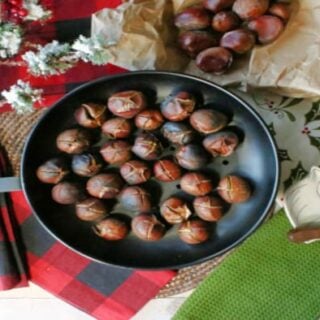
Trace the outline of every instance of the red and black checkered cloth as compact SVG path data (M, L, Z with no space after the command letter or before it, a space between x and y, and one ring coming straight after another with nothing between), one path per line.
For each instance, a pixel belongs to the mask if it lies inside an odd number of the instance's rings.
M98 319L118 320L131 318L143 305L156 295L159 290L175 275L175 271L143 271L121 268L100 264L89 260L70 250L58 242L44 230L32 214L22 192L15 192L10 195L0 195L0 290L26 285L28 279L54 294L58 297L79 308ZM55 39L62 41L71 41L80 34L90 35L90 18L91 14L103 8L113 8L120 4L120 0L92 0L88 1L78 0L46 0L42 2L53 11L53 19L47 24L43 26L33 26L28 32L28 40L34 42L45 43ZM80 63L74 68L63 75L46 78L36 78L29 75L24 67L12 67L0 66L0 91L7 89L19 79L27 80L35 87L42 88L44 92L44 99L41 106L49 106L67 92L85 82L99 77L125 71L117 67L111 65L96 67L89 64ZM5 159L0 157L0 176L11 174L6 171ZM0 111L9 111L11 107L7 106Z

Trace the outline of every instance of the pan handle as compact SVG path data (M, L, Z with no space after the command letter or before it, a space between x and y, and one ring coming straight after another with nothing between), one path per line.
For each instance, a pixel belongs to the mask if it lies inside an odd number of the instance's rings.
M0 178L0 193L15 191L17 191L22 189L20 177L4 177L4 178Z

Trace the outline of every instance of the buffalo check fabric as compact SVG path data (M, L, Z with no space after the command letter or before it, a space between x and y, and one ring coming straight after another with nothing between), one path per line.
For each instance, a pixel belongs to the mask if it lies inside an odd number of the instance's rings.
M30 280L60 298L98 319L119 320L131 318L143 305L156 295L161 288L174 277L175 271L142 271L122 268L100 264L89 260L70 250L58 242L38 223L21 192L14 192L9 195L0 195L0 290L25 285L27 275ZM61 41L71 41L80 34L88 36L90 32L90 15L96 11L106 7L113 8L120 4L120 0L93 0L89 1L77 0L44 0L43 4L53 11L53 17L50 22L43 26L35 25L29 26L27 32L27 40L36 43L46 43L54 39ZM0 65L0 91L7 89L19 79L30 82L33 87L44 89L43 100L40 107L45 107L49 106L66 93L81 84L92 79L125 71L115 66L109 65L98 67L83 63L79 63L76 67L62 75L45 78L36 78L29 75L24 67L16 67ZM5 163L0 161L0 174L5 175ZM4 106L1 111L10 111L10 106Z

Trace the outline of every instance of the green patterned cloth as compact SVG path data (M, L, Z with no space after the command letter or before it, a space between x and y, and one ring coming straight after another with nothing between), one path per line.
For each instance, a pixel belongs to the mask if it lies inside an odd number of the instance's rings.
M263 226L231 255L216 269L204 281L187 300L178 311L173 320L289 320L310 320L318 319L320 314L320 242L307 245L290 243L287 239L287 233L291 226L282 211Z

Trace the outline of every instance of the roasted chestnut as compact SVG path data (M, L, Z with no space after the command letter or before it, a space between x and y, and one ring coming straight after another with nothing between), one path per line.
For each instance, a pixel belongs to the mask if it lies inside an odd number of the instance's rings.
M135 124L138 128L149 131L150 130L154 130L160 127L164 121L164 119L160 111L148 109L141 112L135 117Z
M109 141L102 146L100 150L100 153L105 161L110 164L122 164L131 159L132 155L131 150L131 146L128 142L121 140L116 140L112 141Z
M68 204L73 204L82 199L84 195L82 188L77 183L69 182L60 182L53 187L51 191L52 199L58 203L67 205Z
M201 133L206 134L208 134L216 132L220 130L226 126L228 122L228 120L227 116L220 112L216 111L212 109L201 109L196 111L191 115L190 119L190 123L194 129Z
M269 7L269 0L236 0L233 5L232 9L241 19L246 20L251 20L263 15L268 9Z
M206 221L213 222L217 221L222 217L224 210L224 205L223 201L219 198L210 196L204 196L202 197L198 197L194 199L193 203L193 207L195 211L196 214L202 219Z
M118 219L120 218L111 217L111 216L95 224L93 228L94 232L100 237L106 240L110 241L114 241L121 240L125 238L129 232L129 228L125 221Z
M213 19L211 24L213 29L218 32L222 32L223 33L237 28L241 23L240 19L239 18L234 12L230 11L222 11L214 15Z
M207 9L211 11L215 12L215 13L227 8L232 7L232 6L235 1L236 0L204 0L203 2L203 6Z
M233 61L233 57L231 52L225 48L221 47L213 47L204 50L199 53L196 58L196 64L198 68L205 72L212 73L218 75L225 73L230 67Z
M90 146L93 141L93 137L91 133L87 130L78 128L80 129L69 129L64 131L59 134L56 140L56 144L58 149L69 154L76 154L81 153L87 150Z
M132 90L130 91L126 91L115 93L108 98L108 107L111 112L117 116L128 119L135 117L139 112L146 108L146 98L143 93L139 91Z
M154 215L150 214L139 214L133 218L131 223L132 231L137 237L143 240L150 241L156 241L161 239L164 235L166 231L165 227Z
M181 199L176 197L172 197L168 199L161 205L160 211L161 215L168 223L173 224L177 224L182 222L188 219L192 214L191 210L189 208L186 203Z
M132 160L127 162L122 165L120 169L120 173L123 178L128 184L133 185L140 184L145 182L149 180L151 176L151 171L147 164L141 161L136 160Z
M238 30L233 30L226 33L225 33L221 39L220 44L221 46L229 49L239 54L243 54L247 52L252 49L255 44L255 37L253 33L249 30L245 29L236 29Z
M169 182L174 181L180 178L181 174L181 170L179 166L172 161L173 160L163 159L165 160L160 160L155 163L154 166L154 174L156 178L157 179L164 182Z
M151 134L140 134L135 140L132 148L132 152L140 158L144 159L145 160L154 160L158 158L161 154L163 149L161 143L155 135Z
M199 244L204 242L208 240L210 236L210 227L209 223L202 220L198 218L191 218L191 219L184 222L180 225L178 230L178 234L181 240L189 244Z
M281 19L277 17L269 15L265 15L263 16L256 18L258 19L253 20L248 23L248 28L253 31L257 33L259 42L263 44L267 44L272 42L278 38L283 31L284 29L284 25Z
M78 218L84 221L94 221L100 219L105 216L108 212L108 210L104 202L99 199L98 199L91 197L77 203L76 206L76 214Z
M187 125L183 123L171 122L166 122L161 129L163 137L167 139L172 143L174 144L181 145L187 144L195 140L196 136L196 135L192 128Z
M196 7L190 7L175 16L175 18L174 22L175 26L181 29L188 30L193 30L204 29L210 26L210 15L205 9Z
M107 106L102 104L92 103L84 103L75 111L74 115L77 122L79 124L82 126L89 128L96 128L101 126L106 120L106 114Z
M280 18L286 22L290 17L290 5L287 3L275 3L271 5L268 12L272 15L276 16Z
M230 156L234 151L237 147L239 143L239 139L237 135L234 133L230 131L225 131L223 132L219 132L211 134L204 139L202 143L203 143L204 148L214 157L220 156L225 157Z
M207 48L217 46L219 42L217 36L216 36L211 33L207 31L191 30L192 31L188 31L182 32L179 36L178 41L180 48L184 50L191 58L195 58L198 53Z
M219 194L226 202L231 203L238 203L247 201L250 197L252 193L251 187L247 181L240 177L231 175L223 178L219 183L217 190Z
M181 121L189 117L193 111L196 105L196 101L194 96L187 92L181 91L177 93L170 95L165 99L161 105L161 111L165 118L171 121Z
M72 168L73 172L80 176L89 177L93 176L98 173L101 169L103 165L103 161L96 155L94 155L90 153L85 153L78 155L74 155L72 159Z
M119 194L124 184L123 180L121 178L118 174L108 173L103 173L92 177L87 181L87 186L86 186L88 193L94 197L99 198L109 199L114 198Z
M123 118L117 117L111 119L106 121L102 126L102 130L103 134L115 139L119 139L128 137L131 133L132 129L132 126L129 120Z
M134 186L130 187L128 187L122 190L121 194L120 195L120 201L123 206L124 207L128 210L136 212L146 212L150 210L151 208L151 198L149 193L144 189L140 187Z
M181 179L180 184L182 190L187 193L194 196L202 196L206 195L212 191L213 187L211 180L203 174L194 172L193 172L185 174Z
M36 174L39 180L44 183L54 184L59 183L62 179L68 175L70 171L69 171L68 167L63 159L58 158L54 158L47 161L37 168Z
M206 151L200 146L195 144L187 144L189 145L180 146L177 150L175 156L176 159L179 165L184 168L188 170L195 170L200 169L204 167L208 161L208 155Z

